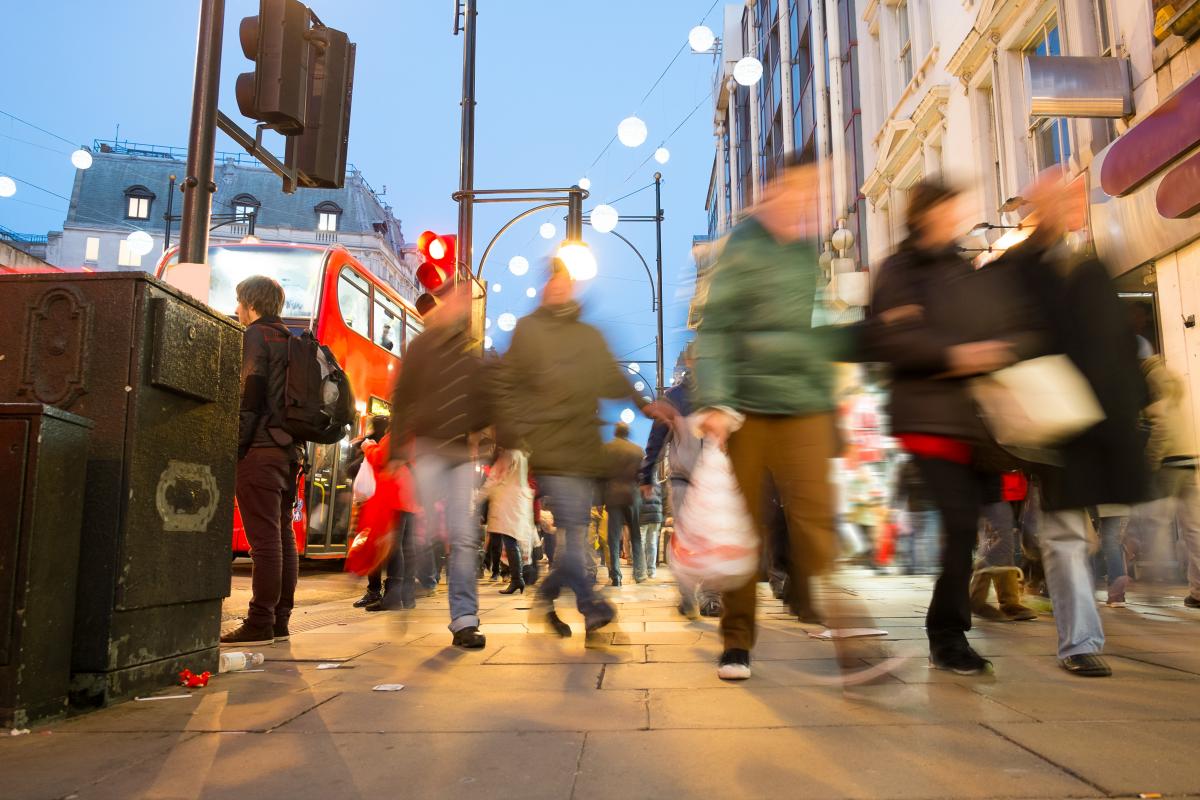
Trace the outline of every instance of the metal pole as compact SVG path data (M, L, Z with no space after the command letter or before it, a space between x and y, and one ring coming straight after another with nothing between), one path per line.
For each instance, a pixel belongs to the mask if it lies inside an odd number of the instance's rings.
M473 198L470 193L473 188L474 162L475 84L475 68L477 0L465 0L464 26L463 77L461 113L460 168L460 191L464 193L459 199L458 242L458 255L468 275L473 275ZM457 283L460 270L456 267L455 278Z
M657 304L657 382L659 397L663 396L665 391L664 378L664 330L662 233L663 210L661 203L661 171L654 174L656 206L655 221L656 228Z
M177 177L173 174L169 176L169 187L166 211L164 215L165 228L163 252L165 253L170 247L173 217L173 198Z
M225 0L201 0L192 113L188 145L187 170L183 190L184 197L180 237L180 263L206 263L212 196L216 189L213 179L215 141Z
M568 195L568 207L566 223L566 239L570 241L582 241L583 213L582 209L583 193L576 185Z

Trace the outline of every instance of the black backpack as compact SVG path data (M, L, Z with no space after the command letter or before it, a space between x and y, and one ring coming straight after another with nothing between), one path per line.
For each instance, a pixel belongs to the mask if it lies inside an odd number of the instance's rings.
M289 337L284 406L282 414L281 427L296 440L324 444L332 444L344 439L355 416L355 401L348 378L329 349L318 342L311 331L305 330L301 334Z

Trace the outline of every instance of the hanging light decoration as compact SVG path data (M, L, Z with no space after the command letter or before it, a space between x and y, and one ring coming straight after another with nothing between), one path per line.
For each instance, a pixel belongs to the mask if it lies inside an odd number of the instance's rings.
M90 152L83 148L79 148L71 154L71 162L78 170L85 170L91 167L93 162L93 158Z
M15 181L10 177L5 175L0 175L0 196L5 198L13 196L16 192L17 189Z
M515 276L524 276L528 271L530 266L528 260L524 257L519 255L511 258L508 263L509 271Z
M529 298L535 298L537 293L536 289L532 287L526 289L526 296Z
M701 53L710 51L715 43L716 36L711 29L705 25L697 25L690 30L688 36L688 41L691 48L695 53Z
M491 286L491 291L494 293L500 293L502 290L502 285L499 283L493 283Z
M500 314L497 320L497 324L501 331L510 332L515 328L517 321L515 315L508 312Z
M554 224L549 222L545 222L540 226L539 231L540 236L544 239L553 239L556 235L556 228Z
M763 65L758 59L752 56L745 56L736 63L733 70L733 76L736 82L743 86L751 86L757 83L761 78L763 74Z
M143 256L149 253L153 248L154 243L152 237L144 231L139 230L135 230L126 237L130 252L138 256Z
M623 409L620 414L620 420L627 425L632 424L635 418L635 412L629 408Z
M660 164L666 164L670 158L670 151L665 147L660 147L655 150L654 157L655 161Z
M615 229L619 221L619 214L615 208L609 205L601 204L592 209L590 216L591 225L597 232L604 233L608 233Z
M646 123L636 116L631 116L622 120L618 125L617 136L620 142L627 147L637 147L644 143L648 135Z
M586 190L590 190L591 186L591 182L589 178L585 177L579 179L577 184L581 189Z

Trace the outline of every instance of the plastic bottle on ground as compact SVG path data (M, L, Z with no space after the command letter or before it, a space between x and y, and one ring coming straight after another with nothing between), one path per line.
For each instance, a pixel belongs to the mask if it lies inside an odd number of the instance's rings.
M262 653L239 652L225 652L220 654L219 669L220 673L239 671L258 666L264 663L264 657Z

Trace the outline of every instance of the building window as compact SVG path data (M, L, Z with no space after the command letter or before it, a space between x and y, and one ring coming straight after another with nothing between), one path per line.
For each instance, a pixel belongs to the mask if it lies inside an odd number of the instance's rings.
M1069 127L1066 118L1036 118L1031 121L1030 136L1033 141L1035 166L1038 172L1057 164L1065 164L1069 159L1072 151ZM1038 30L1035 36L1027 45L1024 52L1026 56L1062 56L1060 32L1056 16L1051 16Z
M1093 0L1093 6L1097 24L1098 43L1099 55L1104 56L1109 56L1113 54L1111 35L1108 0Z
M85 244L85 254L84 258L85 262L94 263L99 261L100 238L96 237L87 237Z
M125 192L127 212L125 216L129 219L148 220L150 216L151 205L155 195L143 186L137 185L128 188Z
M132 251L126 238L122 238L119 243L118 266L125 267L141 267L142 256L137 254Z
M232 202L234 215L238 218L236 221L243 224L247 223L250 217L257 215L261 207L261 203L254 197L248 194L239 194Z
M906 86L911 82L914 73L912 40L909 15L909 4L905 2L898 5L895 10L896 15L898 42L898 57L902 82L902 86Z
M315 210L317 214L317 230L324 232L335 232L339 230L339 221L342 210L337 204L327 201L316 206Z

